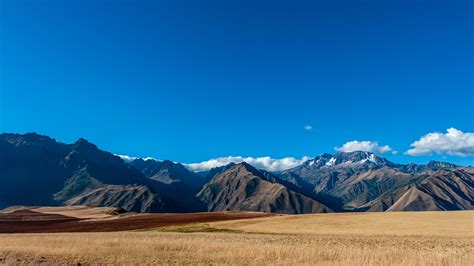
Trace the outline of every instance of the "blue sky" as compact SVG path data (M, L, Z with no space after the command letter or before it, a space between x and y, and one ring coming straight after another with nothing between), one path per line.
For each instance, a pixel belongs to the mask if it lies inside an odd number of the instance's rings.
M110 152L135 156L147 156L191 163L224 156L269 156L274 158L312 156L335 149L350 141L371 141L390 148L383 150L385 157L397 162L425 162L431 159L441 159L462 164L474 164L471 133L474 129L473 1L231 1L26 1L0 0L0 132L38 132L68 143L84 137ZM424 147L433 146L432 155L413 156L405 154L411 144L431 132L446 133L448 127L463 131L462 139L447 139L455 148L439 148L444 144L428 141Z

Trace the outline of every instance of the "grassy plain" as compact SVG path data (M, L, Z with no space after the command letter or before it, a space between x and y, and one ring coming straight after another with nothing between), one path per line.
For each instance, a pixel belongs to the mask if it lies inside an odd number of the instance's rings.
M114 264L307 264L334 265L474 265L474 211L469 211L457 212L377 213L361 213L326 214L291 216L280 216L242 220L173 226L144 231L99 233L0 234L0 263L15 264L95 264L99 263Z
M225 221L212 223L213 227L245 231L246 232L297 234L332 235L385 236L437 236L463 237L465 236L474 237L474 211L453 211L449 212L388 212L342 213L315 214L303 215L290 215L243 220Z

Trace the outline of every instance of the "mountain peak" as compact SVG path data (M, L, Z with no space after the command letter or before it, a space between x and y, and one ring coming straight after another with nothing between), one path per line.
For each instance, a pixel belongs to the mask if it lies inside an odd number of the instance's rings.
M248 170L251 169L255 169L255 168L246 162L241 162L237 164L236 163L236 167L240 168L244 168Z
M459 167L460 166L451 163L438 161L431 160L427 165L430 168L434 170L437 170L442 168L445 169L455 169Z
M383 158L378 156L374 153L365 151L355 151L351 152L341 152L337 154L329 160L326 164L328 166L332 166L344 164L352 164L356 163L363 164L367 163L379 165L383 165L390 164L390 162Z
M259 176L263 175L262 174L258 169L249 164L245 162L242 162L237 164L233 167L231 169L241 170L249 172L254 175Z
M88 145L92 144L93 146L93 144L84 138L80 137L82 138L80 138L73 144L82 145Z
M172 161L168 160L159 161L155 160L146 160L142 158L139 158L132 161L131 165L137 168L143 172L143 171L147 172L144 168L153 173L164 170L168 171L172 170L173 171L179 171L179 174L183 172L188 173L189 171L180 163L176 163Z
M83 138L79 138L73 145L74 148L84 149L91 150L98 149L96 145Z
M163 160L161 163L162 165L171 166L175 165L176 163L173 162L169 160Z
M373 165L386 165L391 164L389 161L376 155L375 153L363 151L355 151L351 152L340 152L334 155L324 153L318 156L313 159L304 162L302 166L307 169L319 169L323 167L338 167L344 165L353 165L355 164L364 165L368 164Z
M318 168L325 165L333 156L333 155L326 153L324 153L312 159L307 161L304 163L305 167L314 167Z
M35 143L51 143L56 142L55 140L47 136L38 134L39 133L31 132L29 133L22 134L8 133L0 134L0 138L1 138L10 143L15 145L16 146L27 145Z
M352 151L350 152L340 152L335 155L338 156L336 155L347 157L352 157L367 158L371 156L375 156L375 153L366 151Z
M287 182L283 181L267 172L259 170L244 161L227 170L219 174L208 182L196 196L204 203L205 203L210 211L224 211L228 210L251 211L258 211L284 213L293 214L304 213L333 212L327 206L301 192L299 188Z

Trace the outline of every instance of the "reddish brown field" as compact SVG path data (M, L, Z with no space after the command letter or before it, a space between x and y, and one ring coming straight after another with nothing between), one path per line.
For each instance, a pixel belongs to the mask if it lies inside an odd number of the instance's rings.
M177 214L143 214L116 218L97 220L84 219L56 214L49 214L37 212L30 210L20 210L9 213L0 213L0 233L48 233L71 232L106 232L136 230L146 229L176 225L182 225L196 223L201 223L265 217L270 216L269 214L259 213L225 212L203 213Z

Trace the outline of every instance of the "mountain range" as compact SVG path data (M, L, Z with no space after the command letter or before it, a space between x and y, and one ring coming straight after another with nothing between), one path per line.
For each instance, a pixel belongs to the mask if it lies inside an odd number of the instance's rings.
M294 214L349 211L423 211L474 210L474 168L433 161L425 165L417 164L396 164L369 152L358 151L333 155L323 154L291 169L278 172L270 172L256 168L246 163L231 164L202 172L192 172L182 164L166 160L138 159L127 162L109 152L103 151L83 138L71 144L60 143L49 137L34 133L22 134L0 134L0 208L16 205L30 206L47 205L56 206L71 205L109 206L137 212L188 212L211 211L257 211Z
M300 187L310 190L319 195L328 196L337 200L332 207L339 210L356 211L393 211L416 210L452 210L473 209L474 169L454 165L449 163L432 161L425 165L420 165L411 163L405 165L393 163L372 153L360 151L346 153L339 153L335 155L323 154L297 167L276 173L280 178L287 180Z

